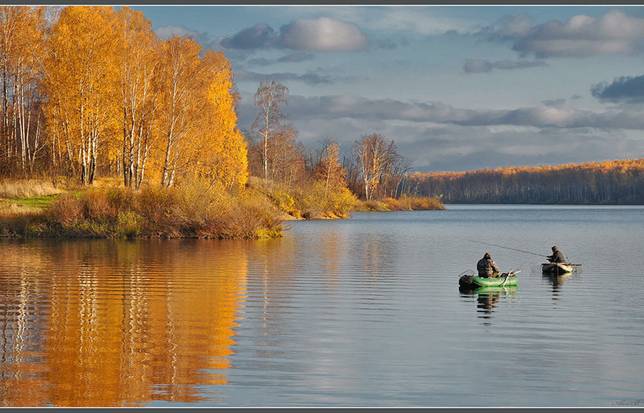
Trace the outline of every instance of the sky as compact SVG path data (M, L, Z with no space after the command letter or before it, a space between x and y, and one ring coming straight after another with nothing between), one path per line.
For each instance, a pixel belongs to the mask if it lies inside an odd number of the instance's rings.
M289 88L289 100L284 112L303 143L312 148L329 139L336 140L347 154L355 141L366 134L379 133L396 142L399 152L411 161L413 169L421 171L463 170L514 165L538 165L644 157L644 7L550 6L139 6L162 39L176 34L192 36L206 48L223 51L233 65L236 86L242 97L238 107L240 128L248 132L257 112L252 98L261 80L278 80Z

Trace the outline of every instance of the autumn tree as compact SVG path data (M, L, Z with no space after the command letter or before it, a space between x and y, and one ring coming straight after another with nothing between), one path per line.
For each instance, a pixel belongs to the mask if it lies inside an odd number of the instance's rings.
M404 194L407 189L406 187L411 166L410 161L406 158L400 155L393 140L388 149L389 156L380 185L382 196L397 198Z
M160 68L160 62L158 52L159 42L152 30L150 22L144 17L143 13L125 7L117 13L118 21L117 29L119 37L118 54L120 89L120 97L122 117L122 138L121 155L117 163L122 172L124 185L139 187L144 180L147 162L153 139L153 130L158 101L158 85L155 80Z
M324 183L324 193L325 199L328 198L329 191L335 188L341 188L346 187L345 175L345 171L340 161L340 148L338 144L334 142L330 142L323 147L320 159L315 168L315 177Z
M4 173L33 173L36 162L46 148L46 143L43 137L42 93L43 62L45 50L45 32L46 24L44 8L1 6L0 11L0 73L2 85L2 118L0 127L3 155L0 159Z
M370 200L375 197L383 181L387 179L387 174L391 172L392 166L396 161L398 155L393 141L387 142L383 136L376 133L365 136L355 143L353 151L354 153L354 161L357 166L359 177L362 183L362 189L365 199Z
M200 176L207 179L211 184L218 183L229 189L242 189L248 180L248 159L245 139L237 127L237 116L235 110L235 98L232 79L232 69L230 63L221 52L207 51L202 59L203 73L205 80L205 105L195 121L201 122L199 129L194 137L193 156L194 171Z
M232 70L229 62L222 53L209 51L200 58L201 48L193 39L185 37L173 37L165 42L162 49L161 66L159 81L159 130L163 153L161 161L161 184L166 187L172 186L179 175L199 176L208 180L212 183L218 182L229 188L240 188L245 185L248 175L247 150L244 138L238 129L232 80Z
M102 150L108 146L110 136L114 136L118 124L117 119L119 95L117 47L118 39L116 34L117 22L115 12L110 8L81 6L83 7L66 7L61 13L52 30L48 55L45 62L45 86L48 98L45 110L55 149L77 175L83 184L91 184L95 177L99 159L99 152L103 152L106 158L110 155Z
M222 52L204 51L197 42L185 36L176 36L164 41L159 40L142 13L125 7L118 10L105 7L66 7L57 15L44 8L20 7L0 7L0 73L2 84L2 117L0 121L0 174L33 174L41 160L50 161L51 173L79 177L82 184L91 184L99 172L121 176L125 186L139 188L145 181L155 180L165 187L172 187L178 179L204 179L228 189L242 189L248 180L247 148L244 137L237 127L236 102L231 65Z
M200 110L200 106L205 104L204 99L198 96L200 89L203 93L204 86L202 72L203 67L200 61L199 55L201 48L198 43L187 37L174 36L163 43L161 54L161 69L159 78L160 100L160 127L162 136L163 154L161 178L161 185L165 187L173 186L177 171L184 169L189 163L184 156L190 146L189 135L194 132L196 124L194 120Z
M272 80L273 81L262 81L259 86L255 95L255 104L258 108L259 112L253 124L253 129L257 131L262 139L262 159L264 179L269 179L269 142L273 137L282 127L282 122L283 116L281 106L287 104L288 88L280 83Z
M305 151L302 144L296 141L297 134L295 129L288 127L275 132L268 147L269 154L269 175L272 179L285 184L291 186L301 183L305 176Z

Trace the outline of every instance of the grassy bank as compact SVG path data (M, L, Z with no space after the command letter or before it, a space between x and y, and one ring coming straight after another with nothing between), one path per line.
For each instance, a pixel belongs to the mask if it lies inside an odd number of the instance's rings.
M260 178L252 177L250 183L251 188L259 192L269 199L276 208L282 212L282 219L338 219L347 218L355 206L359 202L353 193L346 188L327 189L323 182L315 181L307 185L289 186Z
M360 201L354 208L353 211L360 212L381 212L400 211L423 210L444 210L445 208L440 199L436 197L420 197L404 196L399 198L385 198L381 200Z
M147 188L140 191L134 191L118 187L102 186L81 191L73 191L42 197L3 199L0 205L0 235L12 237L114 238L203 238L226 239L252 239L277 237L281 235L282 228L278 211L266 197L252 189L233 195L220 188L214 188L204 184L195 183L179 188L166 189L156 188Z
M99 181L94 187L83 189L73 186L53 185L47 182L32 180L4 182L0 185L0 236L8 237L87 238L181 238L252 239L280 237L282 230L282 221L292 219L340 219L348 217L352 211L374 211L441 210L445 208L438 197L414 197L388 198L372 201L359 201L346 187L330 191L320 182L314 182L307 186L290 187L253 177L248 189L233 195L223 189L196 182L176 188L166 189L149 187L136 192L119 186L116 180Z

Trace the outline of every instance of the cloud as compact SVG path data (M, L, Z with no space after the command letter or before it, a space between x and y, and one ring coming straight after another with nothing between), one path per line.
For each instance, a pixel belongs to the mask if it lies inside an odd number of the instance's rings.
M546 62L542 60L508 60L492 61L480 59L467 59L463 66L463 71L466 73L486 73L497 69L500 70L512 70L547 66Z
M252 71L242 70L237 70L235 77L237 81L259 82L269 80L274 80L282 82L296 81L315 86L315 85L328 84L356 80L356 77L344 76L339 76L328 74L323 69L319 68L313 71L308 71L303 74L299 74L290 72L260 73Z
M283 63L287 62L290 63L311 60L315 57L313 54L304 52L295 52L280 57L275 61L279 63Z
M373 42L372 43L373 47L377 49L392 50L402 47L408 46L410 43L408 39L404 38L399 38L395 39L391 37L386 37L388 38L379 39Z
M341 118L348 118L367 121L398 121L422 123L445 124L464 126L492 126L505 125L541 128L587 128L644 130L644 113L637 110L622 110L591 111L562 106L538 106L505 110L468 109L455 107L439 102L408 102L391 99L369 99L361 97L340 95L306 97L293 94L289 101L290 112L295 119L316 119L335 120Z
M222 46L229 49L254 49L285 48L293 50L327 52L364 50L368 44L367 37L356 25L336 19L325 17L308 19L298 19L280 28L279 35L271 26L264 24L260 24L244 29L230 37L224 38L221 42Z
M599 100L612 102L635 103L639 103L644 102L644 75L628 77L628 76L616 78L612 82L608 83L604 82L596 85L591 88L592 95Z
M274 80L282 82L295 81L300 81L310 85L329 84L335 82L331 77L313 72L307 72L304 74L298 74L289 72L267 73L268 74L253 72L254 71L239 70L236 75L236 80L241 81L246 81L259 82L269 80Z
M280 30L280 43L285 47L298 50L331 51L352 51L365 49L367 45L367 38L356 25L327 17L321 17L316 19L300 19L282 27Z
M230 37L224 38L221 42L222 46L229 49L241 49L245 50L252 49L269 48L274 46L278 38L277 33L268 24L256 24L256 25L242 30Z
M159 37L163 39L167 39L173 36L186 36L195 38L199 37L203 34L190 29L184 26L166 25L168 26L163 26L156 29L155 32Z
M491 26L484 27L478 34L483 35L490 40L504 41L509 40L515 40L526 36L532 28L534 24L533 19L527 15L515 15L511 16L504 16Z
M520 109L495 111L457 108L437 102L408 102L386 99L370 99L352 96L326 96L306 97L292 94L284 110L289 120L299 131L299 138L306 144L316 144L328 137L334 137L341 145L344 151L348 151L355 140L367 133L378 132L395 140L402 154L410 159L416 169L453 170L506 165L529 164L546 164L639 156L644 148L640 130L644 130L644 113L617 111L594 112L562 107L540 106ZM257 113L249 94L243 97L239 107L240 125L250 125Z
M315 54L304 52L299 51L291 53L273 59L265 58L254 58L248 60L248 64L264 66L281 63L296 63L311 60L315 58Z
M547 106L560 106L565 104L566 103L566 99L562 98L558 98L560 99L555 99L543 100L542 103Z
M432 35L438 35L450 32L455 33L468 33L473 31L475 27L471 22L456 18L439 16L429 9L413 7L407 8L399 8L391 7L385 9L383 13L369 15L363 12L361 16L357 16L363 23L364 26L376 30L392 32L411 32L425 36Z
M523 16L513 16L504 18L494 25L485 28L478 33L491 40L510 41L513 49L523 55L533 55L540 58L549 57L582 57L595 55L614 54L630 55L642 53L644 49L644 18L629 16L620 11L611 11L597 18L585 15L576 15L563 22L555 19L541 24L533 25L529 17Z

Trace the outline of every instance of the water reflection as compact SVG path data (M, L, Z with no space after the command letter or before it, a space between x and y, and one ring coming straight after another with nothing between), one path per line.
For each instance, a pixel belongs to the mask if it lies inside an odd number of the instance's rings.
M550 283L552 287L552 299L555 303L559 300L561 293L561 288L565 282L572 278L574 273L565 273L563 274L542 274L542 277Z
M478 317L489 322L492 318L492 314L503 298L510 298L516 295L518 288L515 286L510 286L506 287L480 287L476 288L468 287L460 287L459 290L462 297L476 298L476 309Z
M0 320L1 342L0 397L4 406L42 405L97 406L142 404L152 400L193 402L202 398L195 384L225 385L233 351L237 312L246 294L247 261L246 250L233 242L217 244L193 242L176 242L169 248L155 248L154 243L97 242L67 242L40 248L23 244L3 244L0 259L3 264L0 274L3 293L0 297Z

